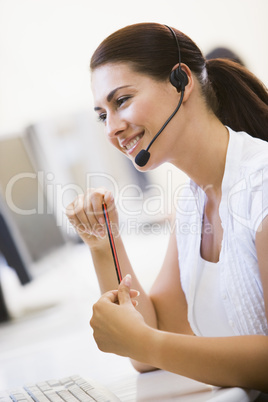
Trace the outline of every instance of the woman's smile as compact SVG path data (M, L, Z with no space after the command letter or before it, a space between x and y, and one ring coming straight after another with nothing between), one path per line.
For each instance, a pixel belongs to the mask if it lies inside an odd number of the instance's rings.
M128 154L132 154L138 145L139 142L144 135L144 133L140 133L140 134L133 136L132 136L129 138L124 139L123 141L119 140L119 143L122 149L123 148Z

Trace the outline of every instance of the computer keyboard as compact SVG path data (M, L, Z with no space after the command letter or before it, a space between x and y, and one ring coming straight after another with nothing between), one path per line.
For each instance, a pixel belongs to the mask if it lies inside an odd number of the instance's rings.
M28 385L21 388L9 391L0 392L0 402L12 402L10 401L19 402L33 401L38 402L60 402L64 401L69 402L78 402L76 401L85 402L120 402L120 399L105 387L97 383L93 380L85 380L78 375L73 375L75 376L66 377L59 380L50 380Z

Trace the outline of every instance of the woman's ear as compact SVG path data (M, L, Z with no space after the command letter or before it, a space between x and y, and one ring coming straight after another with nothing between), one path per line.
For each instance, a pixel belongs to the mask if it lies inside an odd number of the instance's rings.
M186 102L188 99L193 90L194 86L194 81L192 73L189 67L185 64L181 63L181 69L187 76L188 81L186 86L185 87L184 95L183 100L183 102Z
M184 97L183 101L186 101L190 94L193 88L194 83L191 71L187 65L177 63L173 68L170 77L170 81L171 83L176 89L179 94L183 89L184 91Z

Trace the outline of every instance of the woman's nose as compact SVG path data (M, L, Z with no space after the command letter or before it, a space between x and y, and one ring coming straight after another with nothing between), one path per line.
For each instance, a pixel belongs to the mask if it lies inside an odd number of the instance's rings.
M127 125L127 123L121 118L116 114L111 114L106 116L106 129L107 135L111 138L117 135L126 129Z

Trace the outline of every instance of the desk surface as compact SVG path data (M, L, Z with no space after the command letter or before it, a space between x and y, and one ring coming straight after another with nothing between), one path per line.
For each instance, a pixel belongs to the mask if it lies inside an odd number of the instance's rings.
M111 354L106 354L99 351L94 341L89 323L91 315L91 306L99 298L99 293L96 276L88 273L92 270L88 249L82 245L77 245L60 264L53 260L46 260L55 267L41 281L37 280L28 287L23 289L24 294L20 297L35 299L38 308L10 322L0 325L0 390L8 389L32 382L78 374L85 378L92 378L109 387L123 402L130 401L154 401L164 402L173 401L198 402L211 400L221 402L252 401L256 399L258 393L237 388L227 389L219 389L170 373L159 371L143 374L138 374L133 368L128 359ZM56 294L62 296L55 305L45 309L39 309L45 294L48 298L47 305ZM145 288L150 285L143 276ZM133 250L137 248L137 244L132 243Z

